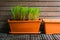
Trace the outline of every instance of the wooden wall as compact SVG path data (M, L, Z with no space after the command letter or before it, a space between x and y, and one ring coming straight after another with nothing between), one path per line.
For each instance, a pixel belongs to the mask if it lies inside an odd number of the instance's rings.
M8 24L7 21L9 17L10 19L11 12L10 11L11 7L20 5L23 6L33 7L37 7L40 8L41 12L40 14L40 18L57 18L55 19L60 18L60 0L0 0L0 32L7 32L9 30L6 28L9 28L7 24Z

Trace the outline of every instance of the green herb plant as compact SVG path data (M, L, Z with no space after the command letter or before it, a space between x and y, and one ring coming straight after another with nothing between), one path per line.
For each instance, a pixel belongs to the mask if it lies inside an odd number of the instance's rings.
M17 7L12 7L11 12L11 18L14 20L27 20L25 19L30 20L34 20L38 19L39 15L39 11L40 11L38 8L34 7L27 7L19 6L15 6Z
M31 7L30 9L29 7L29 19L32 20L38 19L39 15L39 9L35 7Z
M15 20L16 18L16 20L19 19L20 19L21 12L19 11L21 11L21 7L19 6L15 7L12 7L11 12L11 16L12 14L11 18Z

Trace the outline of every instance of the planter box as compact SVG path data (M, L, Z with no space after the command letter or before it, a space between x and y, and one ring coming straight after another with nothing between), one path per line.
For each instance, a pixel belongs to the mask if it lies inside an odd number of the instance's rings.
M52 34L59 33L60 35L60 19L43 19L43 20L45 23L45 30L46 34Z
M33 20L27 21L20 21L12 20L8 20L10 27L11 32L9 33L30 33L28 32L32 33L36 33L39 32L40 26L40 20L35 20L31 21Z

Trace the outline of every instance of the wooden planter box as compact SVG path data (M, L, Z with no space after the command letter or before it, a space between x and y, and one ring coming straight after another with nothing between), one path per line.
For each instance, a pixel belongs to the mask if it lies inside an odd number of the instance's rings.
M60 35L60 19L43 19L43 20L45 23L45 30L46 34L52 34L59 33Z
M23 20L25 21L21 21L11 20L13 21L9 20L8 19L8 24L9 22L11 32L9 33L17 33L15 34L20 33L39 33L40 25L40 20L35 20L31 21L33 20L29 21L27 21Z

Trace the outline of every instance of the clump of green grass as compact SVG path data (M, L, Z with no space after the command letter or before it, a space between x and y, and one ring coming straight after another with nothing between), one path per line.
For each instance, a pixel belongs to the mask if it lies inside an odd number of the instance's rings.
M27 20L25 19L30 20L34 20L38 19L39 15L39 11L40 11L38 8L34 7L27 7L19 6L15 6L17 7L13 7L11 10L11 16L12 14L11 18L15 20L18 20L16 19L21 20Z
M11 16L12 14L11 18L15 20L16 19L20 19L21 11L21 7L19 6L15 7L12 7L11 12Z
M28 7L22 7L21 12L22 20L23 20L27 19L28 13Z
M39 9L35 7L31 7L33 8L29 8L29 18L30 20L34 20L38 18L39 16Z

